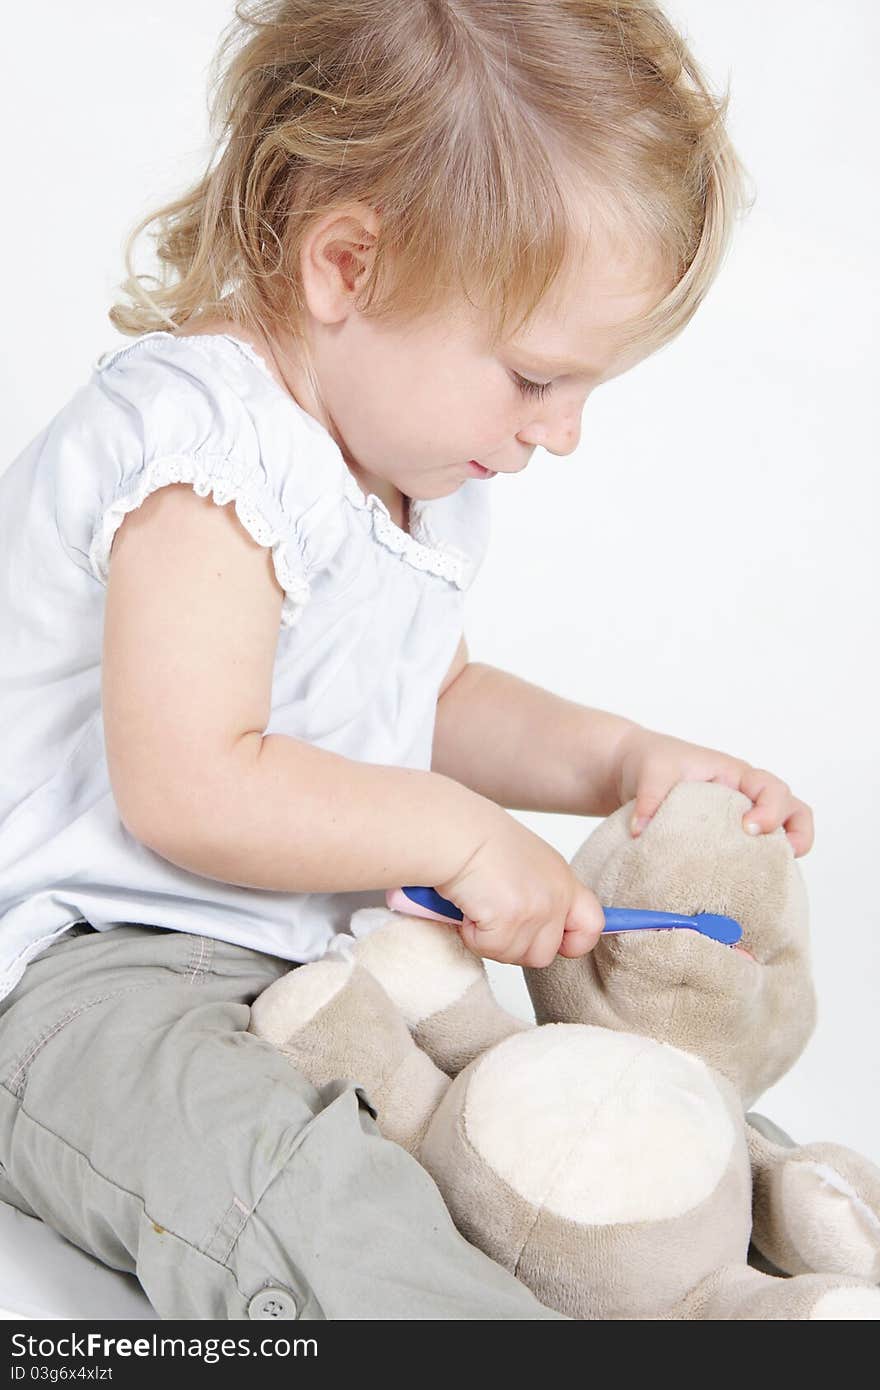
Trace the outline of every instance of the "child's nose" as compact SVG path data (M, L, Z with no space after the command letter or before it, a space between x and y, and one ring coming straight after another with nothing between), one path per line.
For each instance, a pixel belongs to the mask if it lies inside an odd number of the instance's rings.
M579 445L581 433L580 420L569 418L556 424L549 422L537 422L518 433L518 439L535 447L541 447L558 456L570 455Z
M553 441L544 446L549 452L559 455L569 455L575 451L580 441L581 430L578 422L573 424L554 433Z

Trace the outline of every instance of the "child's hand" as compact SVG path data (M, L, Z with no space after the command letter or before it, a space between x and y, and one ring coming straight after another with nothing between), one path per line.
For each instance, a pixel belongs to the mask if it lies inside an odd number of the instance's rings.
M813 812L808 805L793 796L787 784L767 771L713 749L692 744L636 725L623 736L617 747L614 777L620 806L635 796L636 804L631 825L632 834L638 835L655 813L671 788L679 782L702 781L719 783L742 792L752 800L754 807L743 816L743 827L750 833L768 833L783 825L795 857L805 855L814 844ZM752 822L759 828L749 832Z
M459 937L470 950L485 959L542 969L558 955L577 958L594 949L605 925L604 912L593 891L581 884L562 855L497 805L486 802L487 819L480 824L480 842L451 879L435 883L436 890L462 910L465 921L458 926Z

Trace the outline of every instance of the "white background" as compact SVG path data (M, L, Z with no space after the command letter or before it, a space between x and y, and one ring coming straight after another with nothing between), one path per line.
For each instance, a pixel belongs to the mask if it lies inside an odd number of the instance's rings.
M679 0L667 6L718 91L731 79L730 132L757 185L758 199L704 305L678 341L590 397L578 454L560 459L539 450L525 474L492 482L495 520L492 550L470 598L470 653L588 705L617 711L656 729L724 750L777 773L816 811L816 847L799 861L809 892L820 1023L802 1059L757 1105L799 1140L832 1139L860 1148L880 1163L879 1064L874 1032L880 945L880 887L874 874L878 833L878 546L876 325L878 308L875 59L880 47L880 10L869 0L739 0L736 5ZM225 0L155 0L139 7L103 0L71 5L55 0L7 18L0 62L0 128L3 132L3 332L0 338L3 468L85 380L97 355L123 341L105 316L122 272L122 239L139 216L182 189L207 156L205 68L233 6ZM516 813L569 858L596 823L578 818ZM493 981L511 1007L525 1013L529 1004L517 969L491 964ZM139 269L152 270L143 239Z

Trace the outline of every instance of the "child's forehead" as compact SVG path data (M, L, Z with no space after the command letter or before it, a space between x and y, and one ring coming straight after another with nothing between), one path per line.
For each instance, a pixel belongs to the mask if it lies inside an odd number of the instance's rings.
M601 376L606 373L624 345L623 326L648 314L667 294L672 285L656 257L624 251L606 255L595 245L589 254L577 257L545 295L528 321L503 340L504 349L546 375Z
M512 357L524 368L547 376L570 375L597 378L609 373L618 361L630 359L623 326L643 317L669 293L673 282L658 250L625 235L617 237L595 224L589 238L575 238L555 280L526 321L518 324L516 311L499 338L497 310L476 291L452 298L436 315L422 320L421 328L441 345L472 347L480 355L503 353Z
M670 248L636 213L628 190L598 181L560 152L555 169L565 231L565 255L551 285L524 324L514 327L526 305L517 306L502 341L556 360L558 367L585 368L584 348L598 339L607 339L610 346L622 325L640 319L669 295L678 277L670 263ZM493 307L485 316L492 342L496 341L497 310ZM480 286L475 285L475 298L480 301Z

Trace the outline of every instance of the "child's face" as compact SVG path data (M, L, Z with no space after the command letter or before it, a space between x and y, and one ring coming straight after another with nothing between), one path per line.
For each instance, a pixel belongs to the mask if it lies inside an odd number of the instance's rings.
M329 427L347 460L369 478L385 481L412 498L427 499L449 495L477 473L468 464L472 459L495 473L516 473L525 468L538 445L559 456L571 453L578 446L584 405L594 387L629 369L647 354L642 350L621 351L614 329L631 316L651 308L668 290L657 269L630 252L622 257L596 238L587 265L562 276L525 331L492 350L488 341L487 317L462 300L441 318L405 328L382 326L353 309L336 322L313 322L313 361L330 422L313 397L303 404ZM517 376L550 387L541 395L518 384Z

